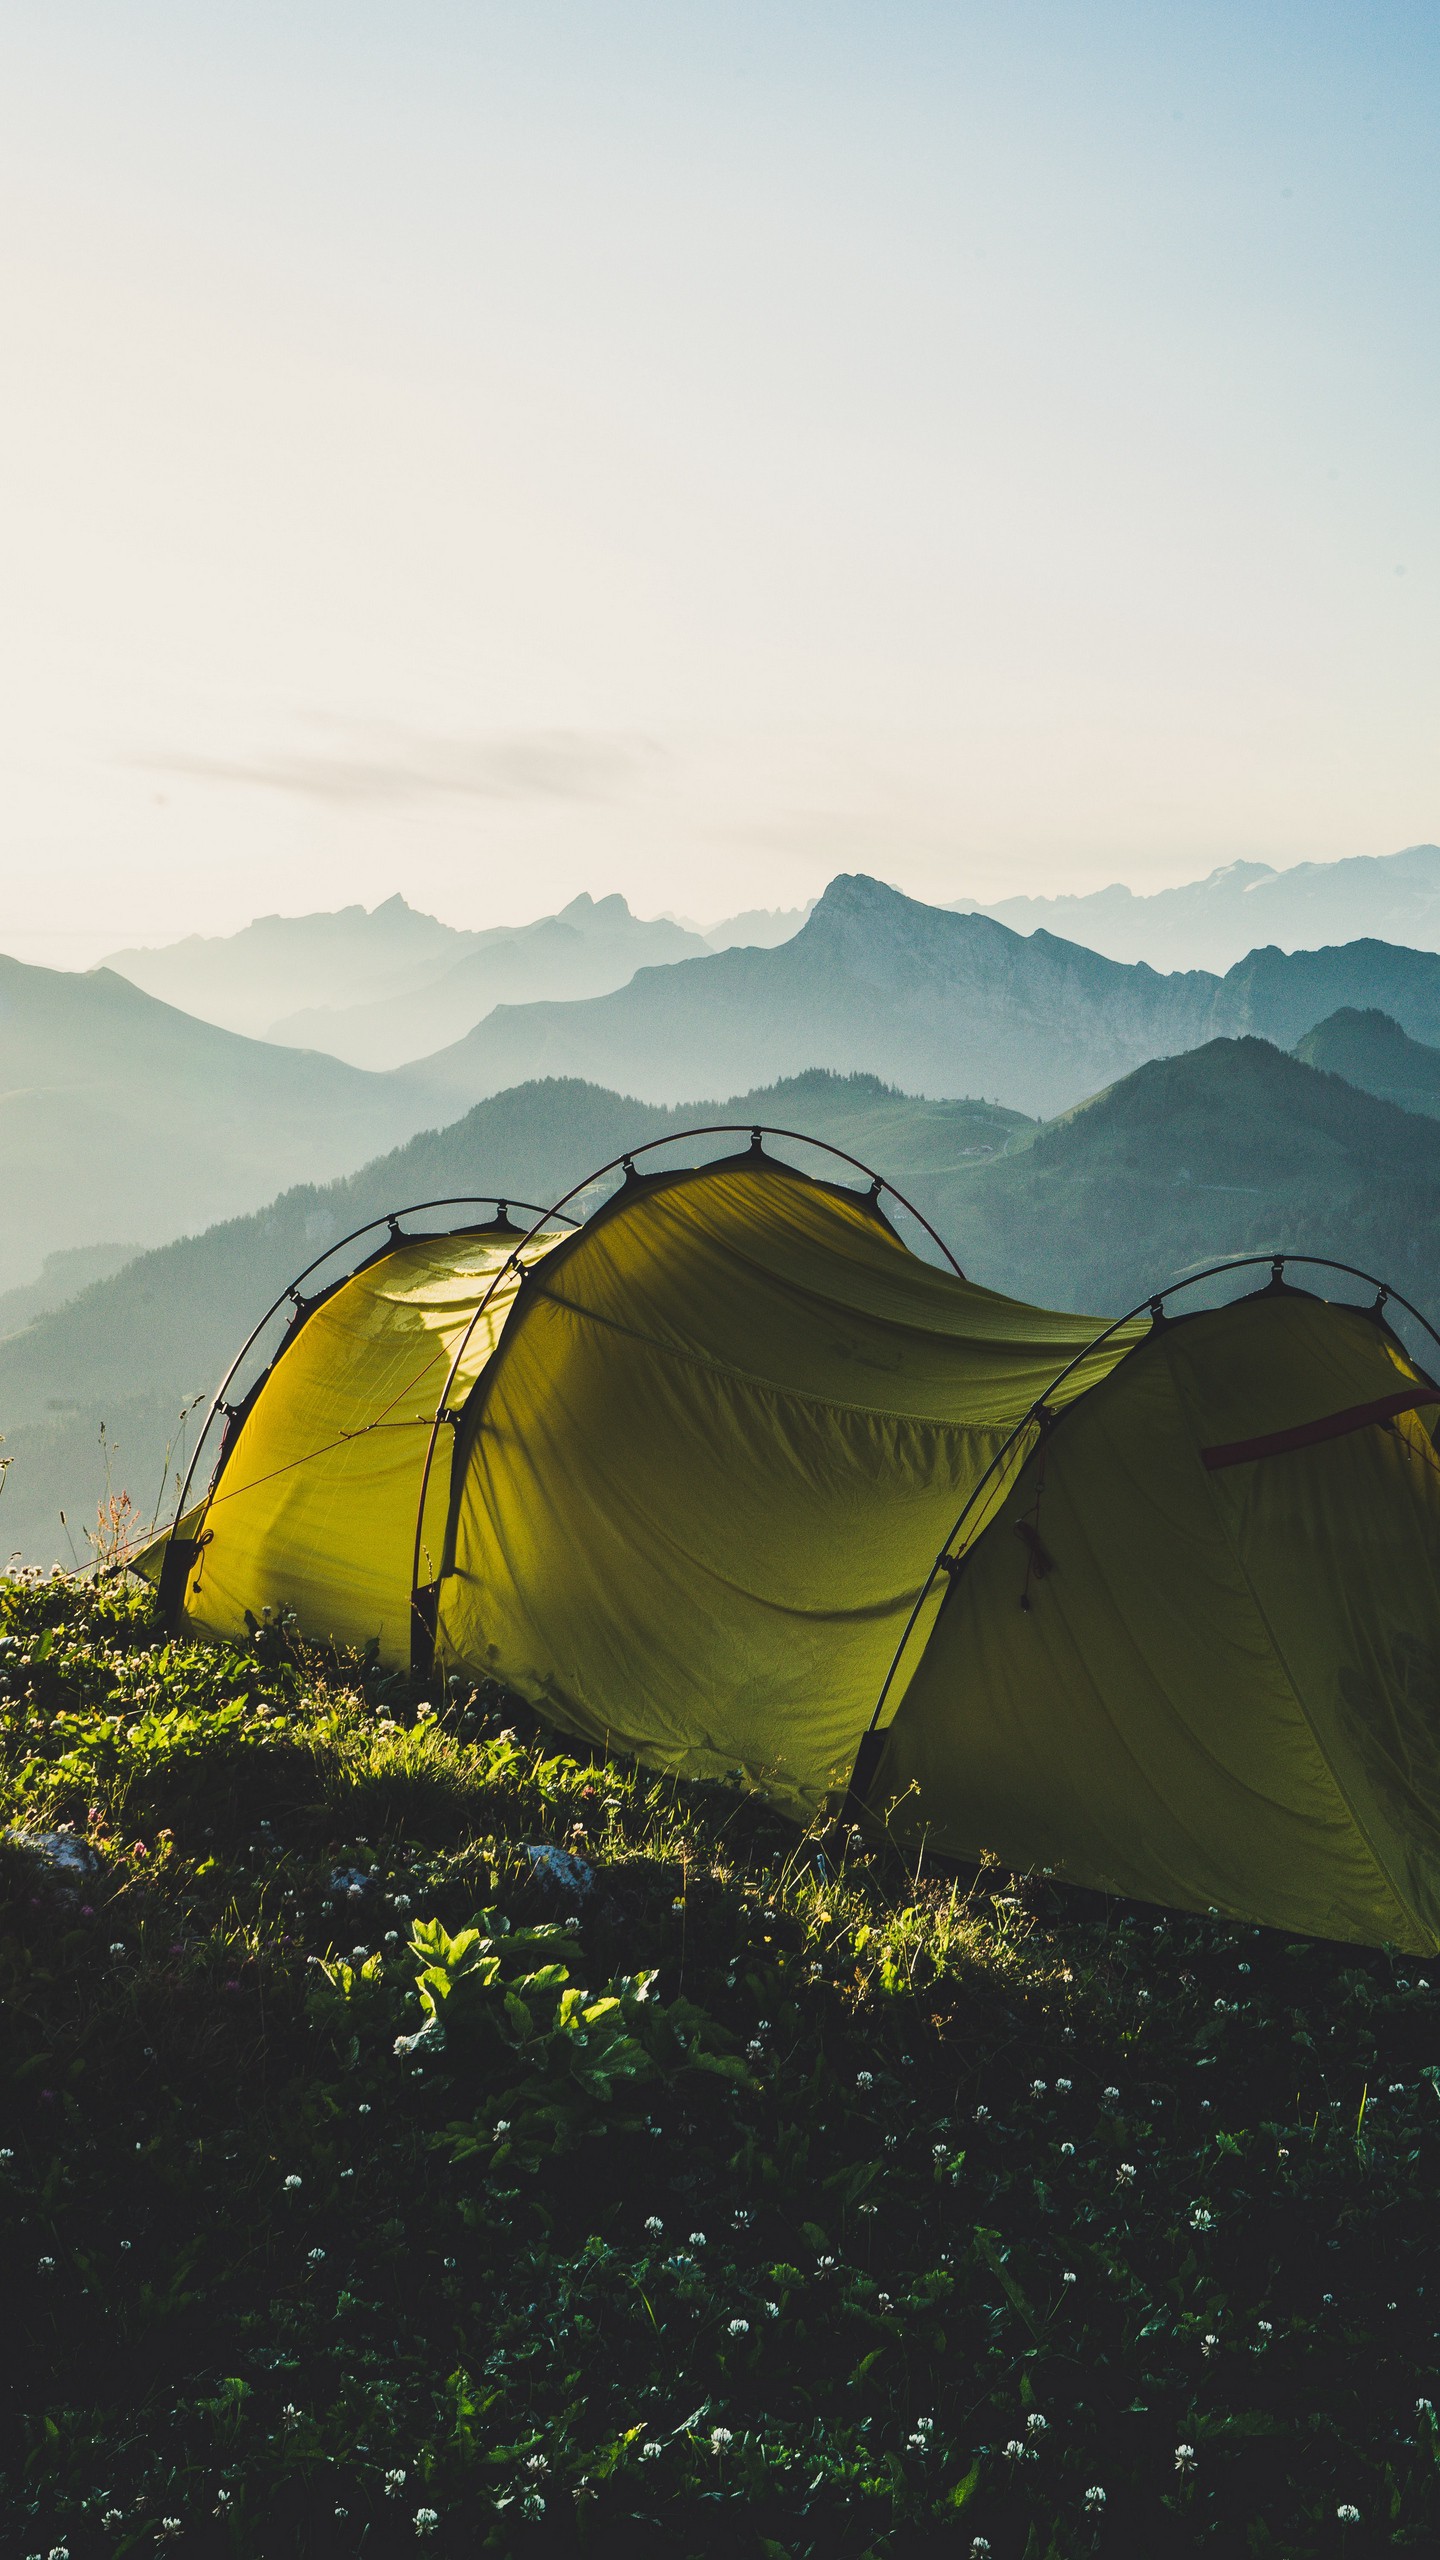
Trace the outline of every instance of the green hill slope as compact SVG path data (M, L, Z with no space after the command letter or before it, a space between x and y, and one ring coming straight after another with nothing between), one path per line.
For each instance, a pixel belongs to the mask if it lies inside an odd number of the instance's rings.
M1117 1312L1158 1286L1219 1258L1282 1247L1328 1255L1375 1271L1440 1321L1440 1128L1252 1038L1217 1040L1182 1056L1153 1062L1041 1132L1025 1151L973 1174L963 1191L942 1185L943 1229L974 1277L1040 1301Z
M1349 1083L1412 1112L1440 1116L1440 1049L1410 1038L1397 1022L1383 1011L1344 1008L1317 1025L1295 1044L1294 1055L1309 1065L1343 1076Z

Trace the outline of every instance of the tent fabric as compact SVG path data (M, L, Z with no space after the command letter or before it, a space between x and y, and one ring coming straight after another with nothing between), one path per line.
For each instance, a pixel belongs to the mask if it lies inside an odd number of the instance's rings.
M949 1594L892 1723L870 1794L872 1807L944 1851L1049 1867L1076 1881L1180 1907L1222 1910L1287 1929L1427 1951L1440 1944L1440 1466L1432 1434L1440 1402L1216 1470L1204 1453L1269 1439L1389 1397L1414 1370L1393 1338L1365 1312L1285 1291L1163 1325L1050 1434L1043 1456L1032 1454ZM1048 1571L1030 1575L1022 1523L1043 1541Z
M802 1820L845 1785L895 1651L951 1527L968 1502L960 1572L935 1578L903 1654L868 1806L895 1836L1152 1899L1370 1943L1440 1946L1440 1475L1422 1377L1383 1324L1361 1311L1282 1290L1163 1325L1115 1329L1009 1301L912 1256L869 1199L754 1155L628 1183L577 1233L537 1239L523 1283L508 1265L513 1236L409 1239L379 1255L304 1317L231 1433L180 1607L192 1627L232 1638L266 1608L290 1610L304 1634L408 1663L416 1630L411 1580L421 1469L451 1359L465 1346L426 1501L420 1581L433 1586L436 1671L500 1680L572 1734L691 1777L737 1772ZM1247 1460L1248 1446L1300 1434L1300 1444Z

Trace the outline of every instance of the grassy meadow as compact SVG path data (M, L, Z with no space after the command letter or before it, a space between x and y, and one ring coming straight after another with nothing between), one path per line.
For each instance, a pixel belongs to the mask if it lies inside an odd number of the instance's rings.
M0 2242L11 2369L0 2435L0 2545L17 2555L562 2554L838 2560L885 2554L1084 2560L1091 2554L1360 2555L1438 2547L1435 2194L1440 2162L1440 1995L1423 1962L1118 1904L1041 1878L916 1866L834 1824L802 1837L737 1788L686 1785L584 1755L498 1694L418 1695L365 1664L312 1657L266 1626L246 1653L166 1641L139 1584L25 1576L0 1586L5 1841L0 1846Z

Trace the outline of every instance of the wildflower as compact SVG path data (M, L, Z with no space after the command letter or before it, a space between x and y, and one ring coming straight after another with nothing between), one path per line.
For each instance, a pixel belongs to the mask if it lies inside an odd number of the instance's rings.
M498 2119L494 2128L497 2139L509 2134L512 2128L510 2119Z
M1419 2397L1415 2404L1416 2417L1434 2416L1434 2404L1428 2397Z
M736 2337L748 2334L750 2325L747 2319L738 2317L731 2320L728 2324L728 2335Z
M1044 2096L1047 2092L1048 2084L1042 2079L1035 2079L1030 2085L1031 2095L1037 2097Z
M1033 2411L1028 2417L1026 2423L1028 2434L1041 2434L1048 2431L1048 2422L1042 2414Z
M1192 2473L1196 2467L1195 2447L1182 2442L1175 2448L1175 2467L1177 2472L1183 2476Z
M655 2460L661 2457L663 2449L661 2443L655 2440L649 2440L642 2443L640 2450L642 2459Z
M747 2057L753 2060L757 2060L763 2057L765 2047L759 2038L751 2038L746 2047Z
M689 2244L691 2248L702 2248L706 2246L706 2235L702 2232L692 2232L689 2236Z
M867 2091L873 2088L874 2084L873 2074L866 2070L861 2070L856 2073L855 2082L857 2089Z
M948 2146L943 2142L937 2142L932 2147L932 2156L937 2161L942 2161L948 2157Z
M111 2507L103 2512L100 2518L101 2527L107 2531L114 2531L123 2521L123 2513L119 2508Z
M711 2448L716 2454L723 2454L733 2442L733 2432L722 2426L718 2426L711 2430L710 2442Z
M56 2261L54 2257L49 2255L41 2255L37 2262L37 2271L42 2274L49 2274L54 2272L56 2268Z
M1067 2286L1072 2285L1077 2281L1077 2277L1074 2271L1065 2271L1062 2275L1062 2283Z
M13 2161L15 2155L12 2148L0 2148L0 2165L7 2165Z
M537 2452L527 2458L525 2468L533 2474L542 2474L548 2471L549 2467L548 2459L543 2453Z
M1357 2524L1361 2521L1360 2512L1353 2504L1343 2503L1336 2508L1337 2519L1344 2525Z
M1070 2094L1074 2083L1068 2078L1061 2077L1056 2079L1055 2088L1057 2094L1066 2095Z
M403 2490L407 2475L405 2469L392 2469L385 2474L384 2483L386 2497L398 2497Z
M1216 2217L1210 2209L1199 2203L1192 2207L1189 2218L1192 2228L1198 2231L1208 2231L1214 2228Z
M1118 2088L1112 2086L1105 2088L1102 2092L1102 2102L1108 2105L1118 2104L1120 2099L1120 2092Z
M763 2307L767 2318L779 2318L779 2306L777 2302L767 2300ZM882 2296L882 2301L889 2298Z
M1116 2184L1123 2186L1133 2184L1136 2174L1135 2164L1121 2161L1116 2172Z
M125 1942L121 1941L110 1942L109 1951L112 1958L118 1959L123 1957L126 1952Z
M308 2263L313 2266L323 2263L326 2254L323 2248L317 2246L308 2253Z
M1075 2157L1075 2144L1067 2141L1060 2145L1061 2156L1071 2158Z
M1005 2458L1014 2461L1023 2459L1026 2449L1021 2439L1010 2439L1003 2448Z
M976 2107L973 2120L978 2124L988 2122L990 2118L990 2110L986 2107L981 2105Z
M1201 2342L1201 2349L1202 2355L1208 2358L1216 2351L1220 2343L1219 2336L1212 2332L1204 2335Z
M283 2189L287 2192L299 2191L303 2183L300 2175L292 2173L286 2177L283 2183Z
M545 2512L545 2499L538 2491L528 2490L521 2502L521 2512L528 2520L537 2518Z
M1083 2502L1085 2511L1091 2513L1099 2513L1106 2504L1106 2491L1100 2485L1094 2485L1086 2489Z
M644 2226L646 2233L653 2237L658 2237L662 2235L664 2226L661 2218L656 2215L652 2215L646 2219Z
M971 2560L983 2560L983 2555L989 2555L992 2546L984 2536L973 2537L970 2547Z
M1258 2331L1265 2336L1273 2335L1273 2324L1267 2320L1262 2319L1257 2322Z

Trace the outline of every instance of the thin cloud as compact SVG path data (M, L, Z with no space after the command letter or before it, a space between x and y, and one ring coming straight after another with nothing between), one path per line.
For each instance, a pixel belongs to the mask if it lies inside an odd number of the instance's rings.
M658 752L651 743L558 729L466 739L425 738L398 732L367 732L347 750L223 758L174 752L135 760L154 772L215 783L256 787L345 805L410 803L439 796L501 801L608 801L623 797L636 786Z

